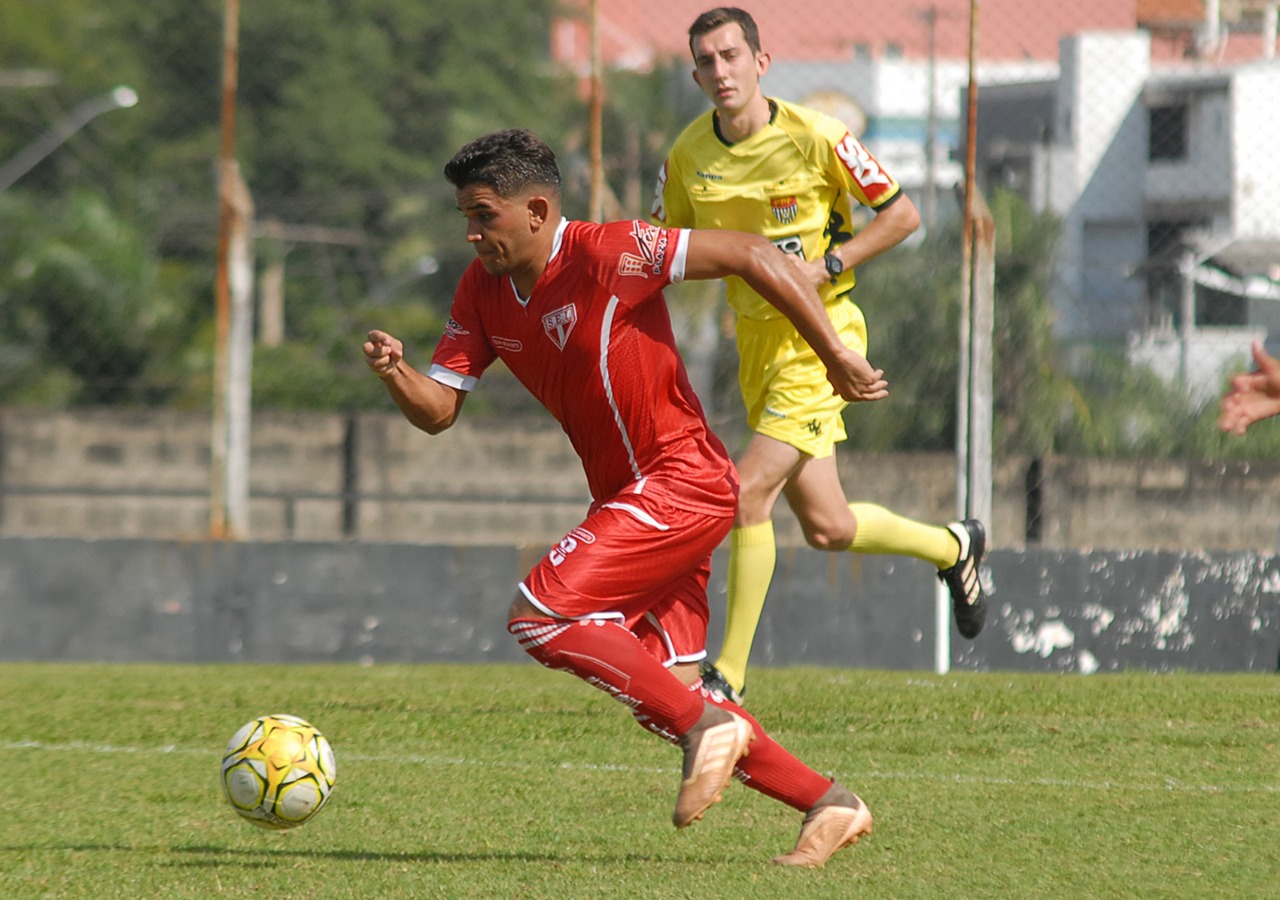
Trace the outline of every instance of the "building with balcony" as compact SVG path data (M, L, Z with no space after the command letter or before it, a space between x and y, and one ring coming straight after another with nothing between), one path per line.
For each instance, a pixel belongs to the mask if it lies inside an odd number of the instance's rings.
M980 87L976 151L979 183L988 191L998 184L1017 191L1037 208L1060 217L1062 232L1052 293L1060 339L1075 343L1126 342L1130 357L1170 377L1181 377L1203 397L1218 392L1222 369L1239 361L1253 338L1280 332L1280 172L1272 162L1280 134L1280 63L1266 59L1232 65L1152 64L1151 35L1145 32L1087 32L1062 40L1058 76L1052 80Z

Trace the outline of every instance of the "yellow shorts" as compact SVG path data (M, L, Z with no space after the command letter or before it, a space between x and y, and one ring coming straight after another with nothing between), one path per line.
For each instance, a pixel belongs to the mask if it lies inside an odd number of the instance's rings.
M785 317L762 321L739 317L736 326L739 361L739 381L749 425L753 431L786 443L815 458L830 456L834 451L834 444L847 438L841 414L847 403L833 392L824 364ZM862 311L844 294L826 307L836 330L846 345L865 355L867 348L866 326Z

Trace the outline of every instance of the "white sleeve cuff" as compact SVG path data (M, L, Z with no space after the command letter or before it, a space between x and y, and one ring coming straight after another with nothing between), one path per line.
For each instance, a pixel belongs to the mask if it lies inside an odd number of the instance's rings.
M677 229L677 243L669 271L670 283L679 283L684 281L690 231L687 229Z
M466 392L472 391L478 382L478 378L474 376L463 375L437 364L433 364L427 374L429 378L447 386Z

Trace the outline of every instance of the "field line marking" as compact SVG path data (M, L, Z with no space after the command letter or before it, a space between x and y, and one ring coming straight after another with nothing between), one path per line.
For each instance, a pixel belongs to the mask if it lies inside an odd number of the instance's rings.
M858 779L1008 787L1035 787L1124 792L1157 792L1244 794L1280 794L1280 785L1218 785L1189 783L1170 778L1159 784L1129 784L1106 780L1096 781L1038 777L1021 779L995 776L941 775L918 772L851 771L840 775L845 782L855 783ZM27 740L0 743L0 752L30 750L107 754L156 755L173 754L219 756L219 751L170 745L135 747L83 742L51 743ZM345 760L366 762L395 761L427 765L522 769L539 768L536 764L511 761L414 754L376 754L338 753L339 764ZM643 767L624 764L594 764L562 761L551 766L562 770L631 773L667 773L679 771L676 767Z

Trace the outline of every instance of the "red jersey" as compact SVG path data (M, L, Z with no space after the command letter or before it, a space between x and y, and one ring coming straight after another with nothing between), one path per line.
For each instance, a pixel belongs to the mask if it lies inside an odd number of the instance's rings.
M509 277L488 275L478 259L467 269L456 291L449 322L433 356L430 378L468 392L488 366L499 358L559 422L581 459L592 497L599 502L623 492L660 496L676 507L731 515L737 492L736 471L722 443L711 432L678 352L662 288L683 279L688 232L635 221L601 225L561 220L550 259L527 301L519 297Z

